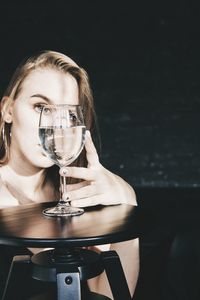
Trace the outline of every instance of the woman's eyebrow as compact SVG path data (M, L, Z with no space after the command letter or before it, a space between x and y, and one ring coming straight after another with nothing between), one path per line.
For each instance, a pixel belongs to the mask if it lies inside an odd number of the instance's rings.
M49 98L41 94L34 94L36 95L32 95L31 98L38 97L36 98L41 98L47 102L49 103L53 103Z

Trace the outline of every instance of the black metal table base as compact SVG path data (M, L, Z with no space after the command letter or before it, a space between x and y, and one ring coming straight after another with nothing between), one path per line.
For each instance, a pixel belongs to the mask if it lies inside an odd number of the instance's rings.
M58 249L52 250L44 251L32 256L15 256L12 263L5 288L2 300L13 300L13 293L20 291L22 296L23 294L24 286L28 278L32 278L38 281L43 282L55 283L57 296L55 296L57 300L84 300L84 297L81 292L81 283L85 282L89 279L97 276L105 270L113 296L114 300L131 300L131 297L119 257L115 251L108 251L100 253L101 254L89 250L81 249ZM88 291L87 300L105 300L110 298L98 294L92 293ZM34 297L29 300L35 300L46 299L44 298L34 298Z

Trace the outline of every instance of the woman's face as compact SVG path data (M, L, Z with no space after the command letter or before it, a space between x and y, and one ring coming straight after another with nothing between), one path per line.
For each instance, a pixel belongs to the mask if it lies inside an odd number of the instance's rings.
M60 71L58 71L51 69L39 69L31 72L22 84L21 91L13 103L10 113L12 118L11 135L11 160L16 164L21 166L26 163L27 167L38 168L46 168L52 166L53 164L43 153L39 143L38 128L41 106L47 104L68 104L75 105L79 104L78 94L78 85L76 79L70 74L65 74Z

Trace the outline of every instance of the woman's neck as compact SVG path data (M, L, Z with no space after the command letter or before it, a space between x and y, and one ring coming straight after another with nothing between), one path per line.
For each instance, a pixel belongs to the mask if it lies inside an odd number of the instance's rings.
M13 164L8 163L7 165L1 167L1 172L0 170L1 176L3 181L9 183L9 185L19 191L23 191L23 192L27 197L31 199L35 199L36 195L41 191L42 184L44 181L45 176L45 172L44 169L35 169L35 172L33 169L29 170L24 168L16 168L16 166L11 165Z

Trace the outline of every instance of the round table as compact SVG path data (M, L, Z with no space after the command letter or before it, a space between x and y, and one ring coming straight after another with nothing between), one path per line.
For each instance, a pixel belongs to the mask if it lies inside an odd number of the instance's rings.
M49 203L32 204L2 209L0 211L0 243L4 245L43 248L55 248L55 250L43 251L27 259L18 259L13 262L5 290L3 300L9 299L10 289L13 289L13 282L17 275L17 270L23 266L31 266L32 274L33 278L40 280L57 281L58 297L59 300L64 299L63 295L70 294L69 298L64 298L72 300L81 299L80 292L80 280L85 280L97 276L105 269L113 295L115 300L127 299L131 299L130 295L121 264L116 252L112 251L107 251L100 254L80 248L83 247L120 242L140 237L154 229L157 223L156 216L135 206L123 204L112 206L98 206L86 208L84 214L79 216L67 217L47 217L41 213L47 207L55 205L53 202Z

